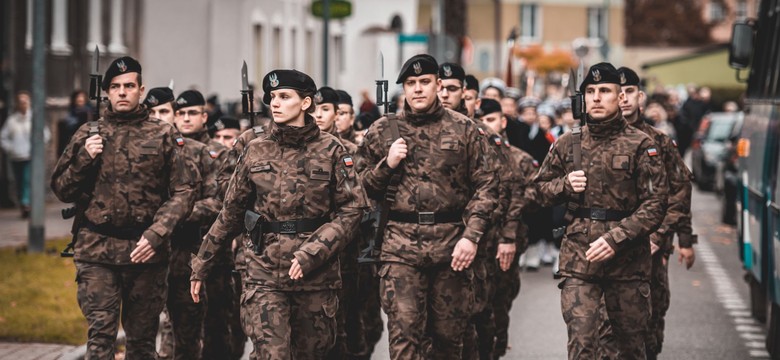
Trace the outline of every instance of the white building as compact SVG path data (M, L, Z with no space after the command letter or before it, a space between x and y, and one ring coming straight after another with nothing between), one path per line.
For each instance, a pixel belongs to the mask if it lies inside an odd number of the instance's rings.
M323 32L322 22L310 14L311 0L169 0L165 1L146 1L142 6L139 56L144 69L144 81L147 87L166 86L172 78L175 82L177 93L184 89L195 88L207 95L218 94L222 102L236 100L240 97L240 70L242 61L246 60L251 81L258 85L266 73L277 68L293 68L311 74L318 86L323 86L322 52ZM352 0L352 16L342 20L334 20L330 22L328 85L346 90L352 95L357 107L360 103L360 91L366 88L373 99L374 80L379 76L378 54L381 49L385 60L385 77L393 85L399 69L399 47L396 34L385 31L395 16L400 18L404 33L416 32L418 7L417 0ZM400 57L404 59L424 49L407 45Z

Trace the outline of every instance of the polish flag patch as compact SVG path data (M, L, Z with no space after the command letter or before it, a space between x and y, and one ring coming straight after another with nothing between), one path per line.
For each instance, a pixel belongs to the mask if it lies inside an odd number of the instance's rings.
M672 140L672 143L675 148L679 147L678 146L677 142L675 141L677 140Z
M218 155L216 151L210 150L209 151L210 156L214 159L216 159Z
M345 157L343 160L345 166L349 167L353 167L354 163L352 158L350 157Z
M652 157L659 155L656 148L649 148L647 151L648 155Z
M179 137L175 139L175 140L177 144L177 145L181 146L185 145L183 144L185 143L183 138Z
M494 139L495 144L499 146L503 144L502 140L500 138L496 137Z
M532 160L534 167L538 167L537 168L540 166L538 161L534 159L535 160Z

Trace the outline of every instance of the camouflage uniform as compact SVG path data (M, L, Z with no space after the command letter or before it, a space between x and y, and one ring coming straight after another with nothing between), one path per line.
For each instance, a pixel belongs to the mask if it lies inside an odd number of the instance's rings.
M696 241L696 237L692 235L691 220L691 202L692 188L691 183L692 175L680 156L675 142L667 135L645 122L640 116L636 122L631 125L651 136L659 147L659 151L665 165L669 188L668 208L661 226L657 231L650 236L650 240L660 247L659 251L654 254L652 262L652 273L650 281L651 287L652 313L647 332L646 345L648 356L655 355L661 352L663 340L664 318L670 304L670 293L668 277L668 259L673 250L673 233L678 232L678 240L680 248L690 248Z
M427 113L414 114L408 106L398 120L401 135L406 141L409 151L406 159L401 163L404 173L390 211L380 258L382 265L379 271L382 307L388 317L391 359L460 358L462 350L462 342L474 305L473 270L469 268L457 273L450 266L454 245L462 238L479 241L486 230L498 199L498 179L483 157L487 149L474 123L467 117L443 108L437 98ZM383 196L393 171L387 164L386 158L393 141L387 118L382 118L371 126L359 150L360 158L367 163L361 178L368 194L377 199ZM413 223L393 219L405 218L424 219Z
M242 235L235 239L237 244L237 248L233 255L234 255L233 263L235 272L233 274L231 295L232 301L230 318L231 352L233 359L239 359L243 356L245 344L247 339L241 324L240 311L240 298L242 291L242 275L245 269L245 260L243 257L243 252L240 248L246 239L241 239ZM263 136L269 133L270 125L270 120L264 118L256 120L259 124L243 132L239 137L234 140L233 148L229 149L226 156L225 161L221 163L217 178L217 182L219 189L219 197L223 198L227 191L228 185L235 169L239 158L248 143L258 137Z
M213 268L205 282L206 302L206 311L203 322L203 359L219 358L231 352L231 327L229 326L234 302L233 296L233 264L231 247L226 247L219 256L219 264ZM217 164L216 173L219 169L219 164L224 163L228 155L228 149L220 143L210 138L206 130L186 136L205 145ZM213 218L202 224L205 232L213 222Z
M665 171L654 141L641 131L628 125L618 112L613 118L597 122L589 121L582 129L582 165L587 177L587 188L582 194L581 206L572 223L567 226L560 253L560 274L566 278L560 285L562 313L569 332L568 350L570 359L595 358L598 352L600 305L603 298L617 348L616 359L644 359L645 333L650 314L650 293L651 259L647 237L660 225L665 213L668 188ZM566 176L574 170L572 134L567 132L552 146L535 180L538 187L538 197L544 207L578 199ZM602 262L590 262L584 257L590 243L602 236L617 253L612 259Z
M497 358L505 355L508 344L509 314L513 301L519 295L521 284L519 258L528 246L527 228L531 225L521 221L516 232L516 254L508 271L498 271L495 278L496 288L492 304L495 330L495 343L493 349L493 357ZM516 166L523 178L522 186L512 194L513 200L519 196L515 193L520 192L519 197L522 202L519 206L524 214L530 213L539 207L535 201L536 197L536 189L532 184L532 180L538 171L539 165L531 155L520 149L509 145L509 163ZM509 142L504 139L505 147Z
M74 258L77 270L78 301L89 327L87 350L87 358L112 359L120 315L127 338L127 358L155 358L155 337L166 296L167 263L170 251L169 238L176 225L188 216L195 199L194 184L200 179L185 166L182 150L184 142L174 127L156 119L149 119L147 108L140 106L130 113L105 112L105 118L98 121L98 128L104 144L103 152L93 159L83 145L89 136L89 123L82 126L72 138L53 172L51 186L56 196L63 202L73 202L85 196L92 196L85 211L86 223L78 230ZM155 255L145 264L133 264L129 257L143 234L155 250Z
M338 307L336 292L341 286L340 267L337 254L353 236L365 204L365 194L355 179L352 160L338 140L329 134L321 133L310 116L306 115L305 127L274 126L270 135L253 140L247 145L228 187L223 210L205 238L197 257L193 259L193 281L207 278L216 256L244 227L244 211L251 210L259 213L263 222L262 254L255 255L252 243L247 242L240 248L245 262L241 308L242 325L254 345L254 357L262 359L321 359L333 345L335 338L335 314ZM288 228L292 223L297 227L304 222L323 223L315 232L274 232L273 227ZM290 280L288 273L293 257L299 262L304 274L304 279Z
M197 200L189 217L175 229L171 237L171 246L172 250L168 278L169 285L167 307L173 331L175 359L201 359L201 341L203 337L203 323L206 307L204 303L194 303L190 295L190 283L189 278L191 274L190 260L192 254L197 252L201 241L201 228L205 225L211 224L219 212L221 205L217 198L216 170L218 165L215 160L217 155L205 145L193 139L185 138L183 152L187 165L193 167L192 171L201 174L202 180L197 188Z

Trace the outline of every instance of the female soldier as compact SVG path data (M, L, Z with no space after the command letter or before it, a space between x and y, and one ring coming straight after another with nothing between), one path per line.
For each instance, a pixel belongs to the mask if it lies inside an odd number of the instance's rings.
M241 297L241 316L244 329L254 345L253 359L321 359L334 344L336 323L334 317L338 306L337 291L341 286L340 267L337 253L352 239L366 204L366 195L356 180L352 159L336 137L320 131L310 113L314 110L315 82L307 75L294 70L274 70L263 78L264 102L270 104L274 122L270 134L259 137L248 144L230 181L222 209L216 222L205 237L197 257L193 259L192 296L196 302L202 282L208 274L214 258L245 226L250 235L242 248L245 261L244 288Z

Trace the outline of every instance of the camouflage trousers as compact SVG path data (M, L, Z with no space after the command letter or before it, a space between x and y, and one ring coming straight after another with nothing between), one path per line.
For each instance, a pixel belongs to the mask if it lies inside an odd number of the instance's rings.
M645 337L651 311L650 286L647 282L637 281L608 281L592 282L574 278L567 278L560 285L562 314L568 330L568 359L645 359ZM608 327L612 329L609 343L604 343L604 319L608 319Z
M114 349L120 318L126 335L126 360L142 359L152 359L156 357L155 342L159 321L159 316L165 302L167 286L166 281L168 268L166 263L115 266L75 261L77 272L76 280L78 285L77 296L79 306L88 323L88 338L86 359L114 359Z
M160 344L157 353L157 360L163 360L171 359L173 358L175 342L173 332L173 327L170 315L166 305L163 310L162 315L162 319L160 323L159 333L160 339Z
M189 359L201 359L203 322L208 300L204 289L201 290L201 298L206 300L199 303L194 303L190 294L190 278L191 270L190 263L191 252L187 249L179 249L173 248L171 255L170 270L168 278L169 288L168 292L167 307L172 325L174 344L173 358L182 360Z
M230 320L234 311L232 266L225 264L215 265L205 282L205 287L207 302L203 324L203 359L207 360L214 359L224 359L227 354L232 354L232 329L230 325Z
M253 353L250 357L254 359L273 360L295 360L323 359L335 344L336 322L335 316L338 308L338 299L336 291L331 290L304 292L286 292L245 284L241 299L241 319L244 330L253 343Z
M242 275L238 272L233 272L233 284L232 293L233 307L230 315L231 339L231 347L232 359L237 360L242 358L244 353L247 337L244 333L241 323L240 310L240 299L242 291Z
M474 359L493 359L493 355L495 343L495 321L493 309L493 302L495 297L496 287L496 273L497 267L494 259L477 258L471 267L474 269L475 311L470 320L470 323L464 338L462 358L471 360Z
M381 339L384 329L384 325L381 315L381 306L379 284L379 279L376 274L376 265L369 265L365 266L360 266L358 270L358 289L357 302L359 309L360 322L363 327L364 338L366 345L365 353L361 354L366 359L370 358L376 345Z
M464 337L474 306L473 272L470 268L457 273L447 264L424 268L398 263L384 263L379 270L382 308L388 317L390 359L457 359L461 357Z
M652 312L649 323L646 339L647 358L654 358L657 354L661 353L664 337L665 317L670 305L670 293L668 271L668 254L659 251L652 257L652 269L650 285L651 289Z
M367 352L367 346L365 340L365 334L362 330L363 326L357 297L358 293L358 274L355 272L342 272L342 289L338 291L339 305L336 318L337 322L336 343L329 353L327 359L337 360L348 359L355 359Z
M495 333L496 339L493 353L495 359L505 355L507 350L509 337L508 332L510 319L509 315L513 302L519 294L521 288L520 267L518 263L519 254L516 257L508 271L497 271L495 278L496 280L496 289L493 301L493 314L495 326Z

